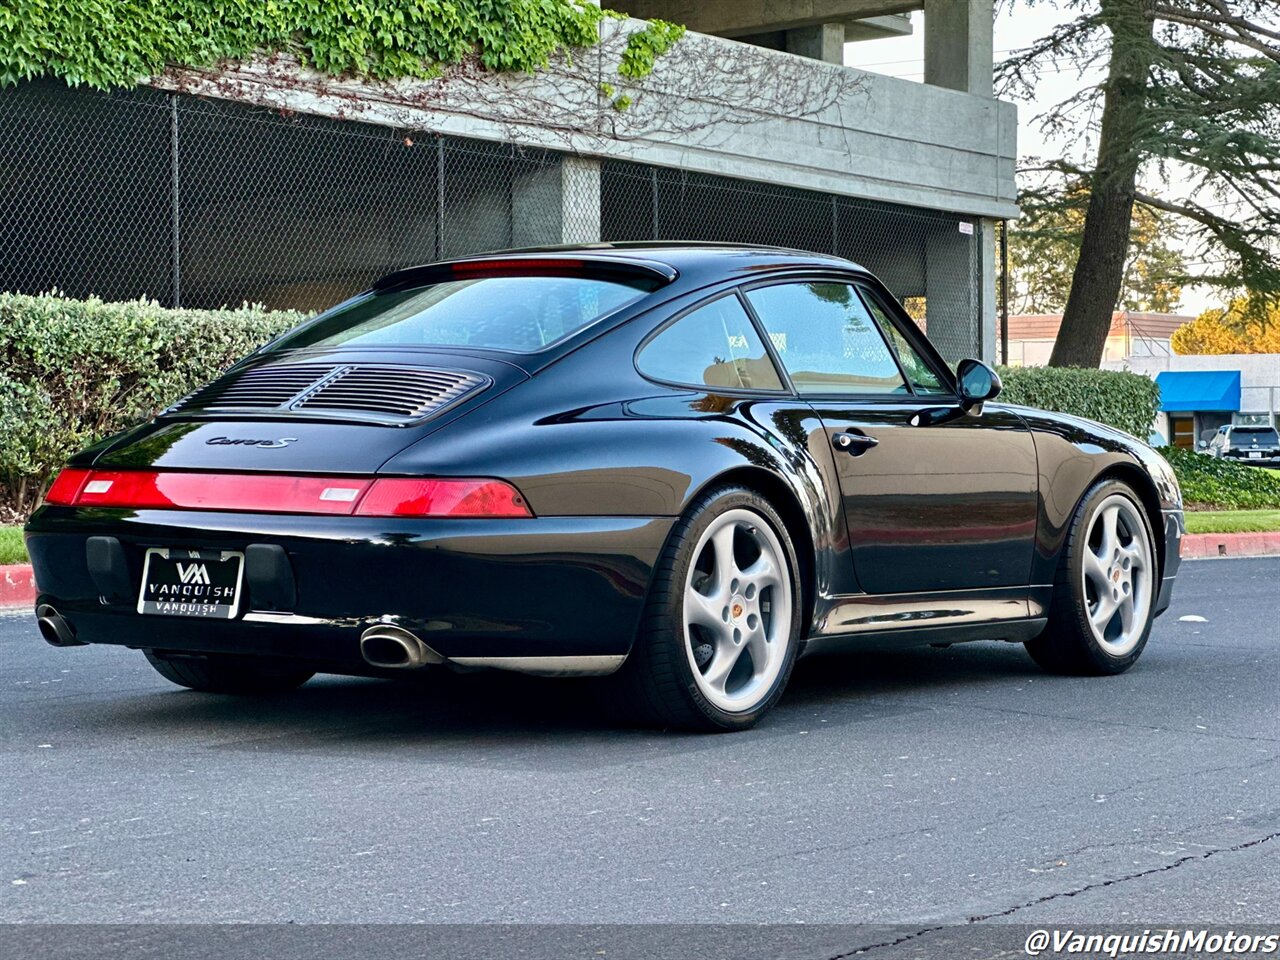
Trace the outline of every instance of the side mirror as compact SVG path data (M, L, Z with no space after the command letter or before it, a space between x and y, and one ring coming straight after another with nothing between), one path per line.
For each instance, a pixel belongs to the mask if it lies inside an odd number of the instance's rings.
M1198 447L1201 449L1207 449L1209 446L1209 442L1201 439L1198 443Z
M997 396L1003 387L997 372L987 364L972 358L961 360L957 367L957 383L962 404L967 410Z

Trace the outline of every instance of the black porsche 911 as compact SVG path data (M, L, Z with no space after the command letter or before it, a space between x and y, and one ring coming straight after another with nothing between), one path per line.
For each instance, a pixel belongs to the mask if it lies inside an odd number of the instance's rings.
M954 375L881 282L840 258L768 248L646 244L514 252L405 269L287 333L153 419L74 456L25 528L39 590L37 615L44 638L58 647L103 642L141 649L163 677L201 691L262 694L296 687L318 672L386 677L403 670L488 667L545 675L609 675L618 699L653 723L710 730L750 727L779 699L798 656L871 644L939 644L982 639L1022 642L1036 662L1059 673L1117 674L1135 663L1170 596L1184 523L1179 490L1169 465L1142 441L1094 422L992 402L1001 386L993 369L967 359Z

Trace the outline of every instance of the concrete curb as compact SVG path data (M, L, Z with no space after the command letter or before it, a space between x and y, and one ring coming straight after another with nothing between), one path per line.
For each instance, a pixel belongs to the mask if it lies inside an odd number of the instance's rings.
M29 607L35 603L36 591L32 566L28 564L0 565L0 608Z
M1260 533L1224 533L1190 534L1184 536L1181 543L1181 556L1185 559L1199 559L1225 557L1250 557L1280 555L1280 532Z

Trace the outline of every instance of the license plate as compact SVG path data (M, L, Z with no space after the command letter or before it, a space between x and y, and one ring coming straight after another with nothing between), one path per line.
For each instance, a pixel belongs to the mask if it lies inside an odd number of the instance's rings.
M1248 458L1253 459L1261 459L1263 455L1260 451L1248 451Z
M141 614L148 614L223 619L233 619L238 611L243 571L243 554L239 552L177 548L149 548L145 555L142 583L137 610Z

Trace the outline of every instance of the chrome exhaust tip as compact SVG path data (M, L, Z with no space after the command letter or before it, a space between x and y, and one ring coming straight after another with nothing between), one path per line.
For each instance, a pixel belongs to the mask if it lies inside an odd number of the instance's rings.
M365 661L371 665L383 669L417 669L428 665L444 663L444 658L408 630L390 624L378 624L365 630L360 639L360 650Z
M56 609L47 604L41 604L36 611L38 627L42 636L46 642L55 647L66 647L88 645L83 641L76 639L74 628Z

